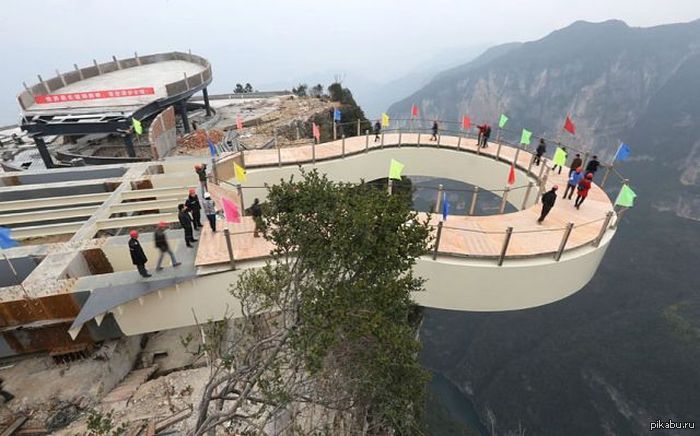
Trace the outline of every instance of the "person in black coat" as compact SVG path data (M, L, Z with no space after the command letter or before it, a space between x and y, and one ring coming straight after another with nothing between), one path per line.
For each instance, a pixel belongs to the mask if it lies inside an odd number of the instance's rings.
M380 140L381 126L380 122L378 121L374 124L374 128L373 128L375 136L374 142L378 142Z
M194 188L190 188L189 191L189 195L185 201L185 205L190 212L191 212L194 229L197 230L202 227L201 220L201 204Z
M559 186L554 185L551 190L542 195L542 209L541 214L538 220L538 222L540 225L553 207L555 203L557 197L556 192Z
M193 233L192 220L184 204L178 204L178 219L184 231L184 234L187 247L192 247L191 243L198 241L193 238Z
M586 174L590 173L594 175L600 165L600 162L596 159L598 158L595 154L589 162L588 162L585 170Z
M255 225L254 232L254 237L260 237L259 232L262 231L263 224L262 217L262 209L258 198L255 198L253 203L250 209Z
M138 232L133 229L130 233L130 238L128 242L132 263L137 266L138 271L142 277L151 277L151 274L149 274L145 267L145 265L148 260L138 240Z
M168 226L167 222L160 222L154 234L154 239L156 248L158 248L160 252L157 263L156 271L162 270L162 262L166 253L170 256L173 268L179 266L181 263L177 261L177 260L172 250L170 249L165 232Z
M439 127L438 122L439 121L435 120L432 126L432 135L430 139L432 141L436 141L438 140L437 135L438 137Z
M534 163L537 167L538 166L540 165L542 156L546 153L546 144L544 139L542 138L541 137L538 145L536 149L536 154L534 159Z

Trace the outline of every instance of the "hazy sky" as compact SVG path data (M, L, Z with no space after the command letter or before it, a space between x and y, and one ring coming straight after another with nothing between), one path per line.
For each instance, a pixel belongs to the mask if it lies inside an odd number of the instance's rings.
M700 0L468 0L382 1L378 0L316 1L137 0L2 0L0 31L3 64L0 70L0 124L15 123L19 109L15 100L23 80L34 84L37 72L49 78L57 68L65 72L75 63L86 65L94 59L105 62L113 54L122 57L155 52L188 49L209 59L214 69L213 91L230 91L236 82L250 82L255 86L266 83L293 82L297 78L319 73L358 75L377 82L387 81L407 73L435 54L450 49L537 39L576 20L601 21L614 18L623 20L633 27L690 21L700 17Z

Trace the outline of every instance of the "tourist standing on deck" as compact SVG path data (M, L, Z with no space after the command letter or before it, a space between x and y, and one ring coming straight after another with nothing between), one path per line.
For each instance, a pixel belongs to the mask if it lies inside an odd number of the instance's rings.
M432 135L430 139L432 141L437 141L438 139L439 126L437 120L434 120L432 127Z
M160 251L159 257L157 262L156 271L162 270L162 262L166 253L170 255L172 266L175 267L179 266L181 263L177 261L177 260L172 250L170 249L165 232L168 226L167 222L160 222L154 234L155 245Z
M566 189L562 197L570 200L579 183L582 179L584 175L582 171L582 166L578 166L571 175L570 174Z
M191 211L192 218L194 229L197 230L202 227L201 220L201 205L195 189L191 188L189 192L188 198L186 199L185 204L188 210Z
M142 277L146 278L151 276L146 269L145 266L148 260L138 240L138 233L136 230L130 231L130 238L128 244L133 265L136 265L139 273Z
M598 169L600 165L600 163L596 155L594 155L590 161L588 163L586 167L586 173L590 173L594 175Z
M556 193L558 189L558 185L554 185L551 190L542 195L542 209L541 214L538 220L538 222L540 225L553 207L557 198Z
M540 137L539 143L536 149L536 153L534 161L535 165L538 166L540 165L542 156L546 153L546 144L544 139Z
M561 174L562 168L562 166L560 165L556 164L552 167L552 171L556 170L558 166L558 174ZM562 146L561 148L564 153L564 162L565 162L568 156L568 154L567 150L565 146Z
M585 177L578 182L577 189L577 197L575 201L575 207L580 210L580 206L584 201L587 197L592 185L593 173L587 173Z
M259 237L259 232L262 231L263 224L262 221L262 209L259 202L259 198L255 198L253 203L250 209L255 225L254 233L254 237Z
M210 192L204 192L204 200L203 204L204 208L204 212L209 222L212 232L216 232L216 206L215 202L211 198Z
M198 179L201 187L202 189L202 193L208 191L207 184L207 175L206 171L207 165L204 163L200 163L202 164L197 164L194 166L196 174L198 175Z
M380 121L376 121L373 129L375 136L374 142L378 142L380 139L381 128L381 124Z
M478 146L484 148L488 147L488 140L490 136L491 132L491 127L486 122L482 125L476 125L479 131L478 138Z
M570 166L569 178L572 174L577 168L582 167L583 162L581 158L580 154L577 153Z
M184 234L187 247L192 247L191 242L197 242L197 240L193 238L193 232L192 221L185 205L183 204L178 204L178 219L184 231Z

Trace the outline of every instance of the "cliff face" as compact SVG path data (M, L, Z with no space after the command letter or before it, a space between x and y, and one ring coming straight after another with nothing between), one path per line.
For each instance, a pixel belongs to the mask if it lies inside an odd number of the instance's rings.
M610 159L621 139L633 148L632 158L619 166L639 196L635 208L628 212L592 283L571 298L540 308L514 312L479 314L427 311L423 334L425 363L453 381L474 403L483 422L500 434L524 429L529 434L636 434L648 431L650 421L658 419L692 419L700 408L700 394L695 388L700 382L700 278L697 274L700 209L700 21L641 29L613 21L597 24L577 22L538 41L495 47L473 62L437 75L430 84L389 109L396 116L409 114L412 103L420 105L423 115L452 121L467 113L478 121L487 120L495 124L501 111L510 116L509 129L527 128L542 136L555 137L560 134L565 114L571 114L577 125L576 144Z

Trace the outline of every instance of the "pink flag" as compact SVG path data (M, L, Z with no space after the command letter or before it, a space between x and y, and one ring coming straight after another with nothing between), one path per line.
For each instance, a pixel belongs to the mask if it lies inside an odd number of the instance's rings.
M241 219L240 214L238 208L234 202L230 200L225 197L221 197L221 201L223 206L224 213L226 221L232 223L240 223Z
M319 127L316 123L312 123L312 133L317 142L320 142L320 131Z
M465 130L469 130L471 126L471 120L469 116L464 116L463 119L463 127Z
M419 115L419 110L417 105L415 104L412 105L411 113L412 117L417 118Z
M236 120L237 131L238 130L242 130L243 128L244 127L242 118L239 116L241 115L237 115Z

